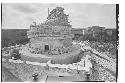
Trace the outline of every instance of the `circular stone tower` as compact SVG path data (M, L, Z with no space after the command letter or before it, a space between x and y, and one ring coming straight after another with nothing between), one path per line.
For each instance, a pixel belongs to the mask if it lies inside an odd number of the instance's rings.
M50 52L48 53L53 54L59 54L70 51L70 47L72 46L72 40L73 34L71 34L71 32L72 26L69 24L68 19L68 14L67 16L64 12L64 8L60 7L57 7L54 9L49 13L46 21L40 24L36 24L34 21L34 24L31 24L30 27L29 31L27 33L28 38L30 38L30 47L37 50L38 52L38 50L42 53Z

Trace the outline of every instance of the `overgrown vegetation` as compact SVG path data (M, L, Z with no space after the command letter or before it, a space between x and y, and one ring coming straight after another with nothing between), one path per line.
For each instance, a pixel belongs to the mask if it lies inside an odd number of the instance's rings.
M26 44L29 40L27 37L27 32L26 34L27 30L28 29L2 29L1 32L2 33L1 38L2 41L1 42L2 48L5 47L11 46L17 44Z
M75 34L73 39L75 40L79 40L83 41L87 40L91 41L102 42L116 44L117 40L117 29L105 29L104 27L102 28L103 27L94 26L93 27L89 27L84 30L85 31L84 35L79 34Z

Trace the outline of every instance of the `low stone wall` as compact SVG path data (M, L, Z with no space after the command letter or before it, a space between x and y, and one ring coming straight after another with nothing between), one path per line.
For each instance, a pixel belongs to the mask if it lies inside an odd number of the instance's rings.
M21 54L21 60L34 62L47 63L47 61L52 60L50 61L54 64L69 64L73 63L78 62L78 60L81 50L74 50L73 52L61 55L53 55L45 58L44 56L43 58L41 57L34 57ZM33 55L35 56L35 54ZM41 56L42 56L42 55L41 54Z
M21 60L26 61L36 62L45 63L51 59L49 58L44 58L36 57L32 57L24 55L21 55Z
M72 54L67 56L68 57L60 58L54 58L52 61L53 64L69 64L78 62L78 58L80 53L76 54Z

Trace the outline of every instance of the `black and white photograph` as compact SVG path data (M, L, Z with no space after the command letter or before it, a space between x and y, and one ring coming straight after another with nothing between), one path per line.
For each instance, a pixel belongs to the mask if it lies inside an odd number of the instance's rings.
M118 27L119 9L119 4L113 4L91 3L1 3L1 76L2 82L61 82L117 82L118 74L118 44L119 40L118 33L119 25Z

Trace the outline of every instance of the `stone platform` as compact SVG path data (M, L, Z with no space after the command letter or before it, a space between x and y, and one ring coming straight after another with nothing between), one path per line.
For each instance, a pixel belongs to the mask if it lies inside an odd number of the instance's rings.
M69 64L73 63L78 62L79 54L80 56L81 49L78 48L80 47L74 46L74 48L72 52L58 55L50 55L38 54L34 54L30 53L28 49L24 48L26 49L22 48L24 49L20 50L21 55L21 59L25 61L37 62L44 63L48 63L46 62L50 61L54 64Z

